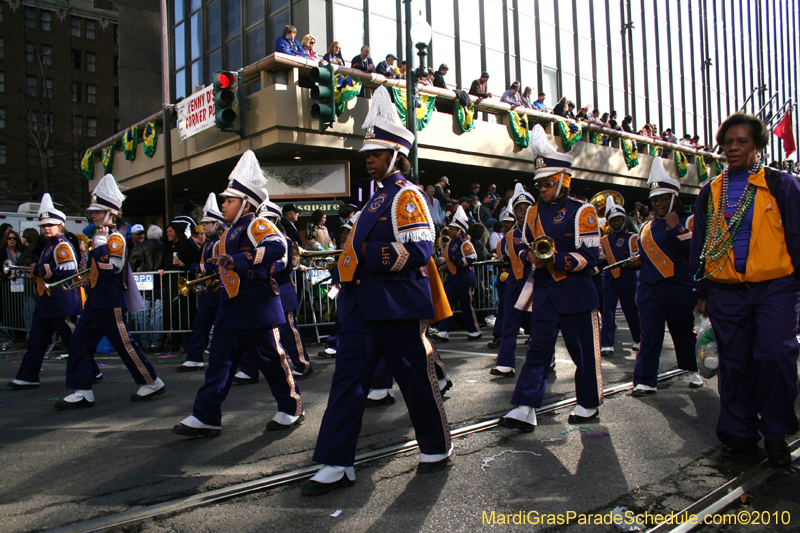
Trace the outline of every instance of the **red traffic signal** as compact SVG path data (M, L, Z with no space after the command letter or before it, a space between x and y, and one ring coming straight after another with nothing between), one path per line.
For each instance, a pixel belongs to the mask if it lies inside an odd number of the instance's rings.
M229 89L234 85L235 81L234 73L230 72L221 72L216 72L214 82L215 88L220 89Z

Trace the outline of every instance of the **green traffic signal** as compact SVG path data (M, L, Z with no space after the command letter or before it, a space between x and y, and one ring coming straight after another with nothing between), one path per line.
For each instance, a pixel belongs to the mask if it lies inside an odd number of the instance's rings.
M320 66L312 69L310 75L311 80L316 84L311 90L310 95L312 99L317 100L317 103L313 104L311 110L311 114L312 118L320 120L320 130L323 131L336 120L335 95L335 77L332 65L320 63Z

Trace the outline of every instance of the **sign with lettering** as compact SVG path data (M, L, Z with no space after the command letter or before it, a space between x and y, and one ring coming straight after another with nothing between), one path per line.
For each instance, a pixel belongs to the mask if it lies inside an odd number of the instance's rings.
M180 102L176 104L178 119L178 130L181 141L183 141L190 137L215 125L215 106L213 85L209 85L198 92L192 94Z
M289 203L293 203L297 208L301 217L310 217L315 210L322 210L327 215L338 215L339 208L343 205L343 201L334 200L329 201L299 202L286 202ZM284 204L278 204L282 210Z
M17 278L10 281L10 293L24 293L24 278Z
M270 199L287 199L350 196L349 161L334 161L333 162L315 163L270 164L262 166L269 181Z
M152 291L154 288L154 274L133 274L134 279L137 285L137 291Z

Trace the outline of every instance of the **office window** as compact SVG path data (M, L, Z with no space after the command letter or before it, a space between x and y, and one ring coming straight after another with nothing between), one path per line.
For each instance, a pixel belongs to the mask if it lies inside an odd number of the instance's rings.
M43 126L45 131L52 134L53 132L53 113L43 113Z
M30 110L28 110L26 117L26 125L29 130L33 132L38 132L38 114Z
M33 146L27 146L27 166L33 168L39 168L39 154L37 148Z
M73 49L72 52L72 65L74 69L80 70L81 68L81 52L82 51Z
M8 184L7 179L0 179L0 189L6 189L8 188Z
M87 136L92 137L97 137L97 118L87 118Z
M114 43L117 44L119 43L119 29L117 24L113 25L114 37Z
M86 52L86 72L96 72L96 53Z
M73 135L78 136L82 135L83 134L82 123L82 117L78 116L74 116L73 119L73 124L72 131Z
M6 164L7 145L5 143L1 143L3 144L0 144L0 164Z
M36 12L35 8L30 7L26 7L24 11L25 21L25 27L31 29L36 29Z
M49 168L53 168L54 164L53 158L54 156L54 151L52 148L48 148L47 150L46 148L46 153L47 167Z
M42 96L50 100L53 96L53 79L42 79Z
M52 47L45 45L43 45L41 60L43 65L52 65Z
M115 133L120 131L120 121L118 120L114 120L114 131Z
M114 87L114 104L117 108L120 104L119 89L119 87Z
M30 96L37 96L37 88L38 82L36 76L26 76L26 93Z
M119 73L119 56L114 56L113 59L113 75L118 77Z
M97 89L96 85L92 84L86 84L86 103L91 104L96 104L96 97Z
M5 74L4 72L0 72L0 92L4 92L5 88Z
M35 48L34 44L30 42L26 42L25 47L25 58L26 62L31 63L35 63Z
M85 31L85 38L94 40L95 38L96 22L92 20L86 20Z
M4 41L3 37L0 37L0 58L4 57Z
M0 3L0 22L3 22L3 3Z
M0 128L5 128L5 122L6 112L5 108L0 108Z
M72 101L75 102L81 102L81 83L79 82L72 82Z
M52 12L43 10L40 14L40 29L43 31L51 31Z
M81 19L77 17L72 17L71 22L71 35L74 37L81 37Z

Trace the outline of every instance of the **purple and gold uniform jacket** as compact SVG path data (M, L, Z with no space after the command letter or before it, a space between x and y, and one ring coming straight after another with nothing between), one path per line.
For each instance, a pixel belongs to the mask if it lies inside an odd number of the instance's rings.
M366 320L429 319L435 315L426 265L432 258L435 229L424 194L420 189L406 180L398 171L385 178L363 208L339 259L339 269L344 297L339 298L338 311L342 320L346 320L358 306ZM366 243L366 253L360 251Z
M669 229L664 219L658 218L645 224L641 229L639 235L640 256L642 263L636 293L636 303L642 303L651 299L663 305L689 306L697 304L697 296L693 293L694 285L693 278L689 271L689 260L692 241L693 215L684 214L679 216L679 222L674 228Z
M272 274L273 263L277 261L287 262L288 250L285 240L277 228L268 220L249 213L242 216L236 224L226 230L221 237L219 247L219 255L228 255L236 266L236 270L221 269L220 308L217 317L217 323L230 316L237 329L273 328L285 322L285 317L281 303L278 285Z
M610 264L625 260L639 253L638 235L622 230L617 233L611 232L601 238L601 247L603 258ZM625 267L617 267L602 273L603 279L602 291L613 288L617 294L627 295L636 293L637 279L636 270Z
M199 263L191 263L189 271L195 274L199 277L203 277L214 273L218 271L218 265L206 263L210 258L218 255L219 249L220 236L216 234L207 238L201 250L201 258ZM213 291L203 292L200 297L205 300L205 305L218 306L220 300L219 291ZM214 280L205 281L205 285L210 285Z
M528 248L522 241L523 231L516 225L503 236L500 247L502 251L501 257L510 263L508 280L509 286L521 286L528 278L530 274L532 266L526 259Z
M542 306L549 297L557 313L568 314L598 309L599 301L592 280L592 271L599 261L600 249L600 236L596 211L592 205L569 197L560 196L554 203L538 202L528 209L522 241L525 246L531 245L538 236L546 235L553 239L555 253L552 261L544 268L534 270L533 311Z
M462 236L458 236L449 243L445 250L444 256L446 268L449 274L448 283L455 288L467 288L476 286L476 282L472 264L477 261L477 255L470 241L466 239Z
M75 251L69 241L62 234L51 239L41 254L39 262L33 266L33 274L36 279L38 298L36 304L36 312L42 318L49 318L70 317L80 314L81 307L79 292L74 290L66 291L63 284L52 289L49 296L45 291L44 284L53 283L76 274L78 266L78 261Z
M87 304L95 308L128 308L127 257L126 240L114 224L107 228L109 233L105 241L95 236L95 245L90 254L90 271L89 275L90 287L87 293Z
M295 280L292 275L293 271L291 260L290 253L286 258L289 263L285 263L281 259L274 264L273 275L278 284L281 302L284 312L292 311L299 308L299 302ZM289 236L284 233L282 235L286 243L288 250L292 250L293 242Z

